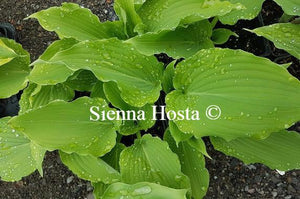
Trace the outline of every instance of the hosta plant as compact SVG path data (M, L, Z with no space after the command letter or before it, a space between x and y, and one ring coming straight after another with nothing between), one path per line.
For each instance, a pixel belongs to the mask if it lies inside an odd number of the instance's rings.
M44 29L58 33L59 40L53 42L41 56L31 64L29 54L16 42L4 38L0 38L0 98L7 98L23 90L20 101L20 110L18 116L0 118L0 171L1 181L16 181L36 170L43 176L42 164L45 152L57 150L63 163L80 178L90 181L94 187L95 198L111 199L116 198L191 198L198 199L204 197L209 184L209 175L205 165L205 158L211 158L207 152L203 137L208 137L216 150L238 158L247 164L254 163L262 163L273 169L284 171L300 168L300 133L284 130L300 120L300 82L287 71L286 65L279 65L267 59L239 50L216 48L215 45L225 43L229 37L238 35L226 28L215 28L218 21L231 26L241 19L254 19L261 10L263 0L248 1L244 0L115 0L114 7L119 20L101 23L96 15L89 10L72 3L65 3L60 7L53 7L31 15L28 19L37 19ZM289 22L276 24L249 30L274 42L275 46L286 51L295 57L300 59L300 27L298 23ZM299 3L292 0L275 0L283 9L286 15L299 15ZM157 61L154 54L165 53L173 58L171 62L163 64ZM133 143L124 142L124 137L136 135ZM78 97L77 92L83 92L86 96ZM156 124L156 120L162 120L163 126Z

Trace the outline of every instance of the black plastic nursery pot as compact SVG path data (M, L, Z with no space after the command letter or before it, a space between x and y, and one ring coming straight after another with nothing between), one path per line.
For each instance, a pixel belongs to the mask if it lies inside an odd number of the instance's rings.
M214 150L208 139L204 139L208 147L208 152L213 159L206 158L207 165L206 166L210 174L210 184L205 198L248 198L252 199L263 198L269 198L300 199L300 171L291 171L282 176L275 171L270 169L265 166L258 164L248 166L237 159L225 155ZM11 198L15 199L22 198L55 198L59 199L76 198L93 198L92 194L93 188L90 183L79 178L71 172L62 163L57 152L47 152L43 165L44 172L44 176L40 177L37 171L28 177L24 177L21 181L11 183L0 181L0 198L6 199ZM247 31L244 28L251 29L278 22L283 13L282 9L271 0L267 0L263 5L263 9L257 18L249 21L242 20L233 26L228 26L217 23L216 28L227 28L238 34L240 37L231 37L228 42L219 46L223 48L240 49L271 60L279 64L292 63L288 69L291 74L300 80L300 64L298 59L281 50L277 49L272 42ZM35 60L56 37L53 33L47 32L41 29L37 23L33 21L23 21L22 19L31 14L39 10L54 6L59 6L62 1L51 1L53 0L37 1L29 0L22 2L15 0L13 4L7 0L2 1L0 7L0 20L4 22L9 22L15 26L17 31L7 23L0 24L0 36L4 36L16 40L16 32L18 32L18 38L23 47L33 55L31 59ZM117 18L113 11L112 1L100 1L94 0L88 1L72 0L90 9L99 16L102 21ZM20 93L9 98L5 99L0 99L0 117L11 116L17 115L19 110L18 102L22 91ZM148 133L162 138L167 127L167 121L157 121L153 127L142 134ZM165 54L156 54L156 59L166 65L174 59ZM122 137L122 143L128 146L133 144L136 135ZM155 105L165 105L165 93L161 91L161 96ZM81 92L77 91L74 99L84 96L89 96L90 92ZM300 123L297 123L288 129L300 132Z

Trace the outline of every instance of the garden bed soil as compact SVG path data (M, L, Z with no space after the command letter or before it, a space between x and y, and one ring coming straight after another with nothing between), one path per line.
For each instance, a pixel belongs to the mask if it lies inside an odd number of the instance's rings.
M300 171L291 171L282 176L277 172L266 167L260 164L246 165L234 158L226 156L214 150L207 140L208 148L208 152L211 156L213 160L207 159L207 165L210 175L210 184L206 198L226 198L230 199L241 198L257 199L259 198L300 199ZM92 187L89 182L79 179L66 168L61 162L57 152L48 152L43 163L44 174L43 178L36 172L20 181L11 183L0 181L0 199L70 199L93 198L92 193ZM24 18L37 11L48 8L52 6L58 6L65 1L53 0L1 0L0 7L0 22L8 22L12 24L16 27L18 34L18 40L31 55L31 59L34 60L44 51L49 44L57 38L55 34L42 29L35 20L23 20ZM240 22L232 28L235 32L239 34L240 38L231 38L229 42L221 46L236 49L242 49L260 56L264 56L279 63L285 63L294 62L289 69L290 73L300 79L300 71L299 60L287 55L284 51L276 49L272 43L262 38L257 37L253 34L245 31L241 28L253 28L277 22L282 12L281 8L271 1L266 1L263 6L263 10L259 17L253 20ZM99 17L101 21L116 19L112 6L112 1L108 0L74 0L69 2L74 2L91 9ZM299 124L292 127L293 130L300 130ZM160 56L160 60L164 60L164 56ZM126 142L130 142L133 139L127 139Z

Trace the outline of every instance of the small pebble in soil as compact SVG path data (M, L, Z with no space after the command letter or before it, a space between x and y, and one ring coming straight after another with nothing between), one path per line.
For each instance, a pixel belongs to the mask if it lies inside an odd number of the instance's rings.
M248 169L253 170L251 169L255 170L257 168L253 165L245 165Z
M279 194L275 191L271 192L273 197L275 197Z
M285 171L281 171L276 169L277 172L281 175L285 175Z
M86 198L87 199L94 199L94 197L92 193L89 193Z
M247 192L251 194L253 194L255 191L255 189L251 188L253 189L248 189L248 191Z
M74 178L74 176L71 176L67 178L67 182L68 184L72 182Z
M296 192L295 188L291 185L288 185L288 192L291 193L295 193Z

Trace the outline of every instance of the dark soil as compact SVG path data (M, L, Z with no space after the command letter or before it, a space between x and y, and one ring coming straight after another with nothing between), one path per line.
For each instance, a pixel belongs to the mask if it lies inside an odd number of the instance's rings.
M250 165L246 165L234 158L228 157L221 153L213 150L212 146L208 143L208 153L212 156L213 160L207 160L207 167L210 173L210 186L206 198L230 198L228 199L241 198L257 199L259 198L300 199L300 171L291 171L282 176L275 171L268 168L260 164ZM44 171L44 177L39 177L38 171L18 182L10 183L0 181L0 198L3 199L68 199L93 198L92 194L92 188L90 183L79 179L66 168L61 162L56 152L48 152L44 161L43 167ZM64 0L1 0L0 7L0 22L7 22L11 23L16 27L18 34L18 39L25 49L29 51L32 56L32 60L37 59L50 43L57 38L55 34L46 31L41 28L35 20L23 20L24 18L37 11L48 8L52 6L59 6ZM259 18L249 21L243 21L231 28L241 36L238 38L231 38L229 42L221 47L238 48L270 59L279 63L284 63L293 62L289 70L293 75L300 79L300 71L299 60L287 55L284 51L276 49L272 43L265 40L243 30L241 28L253 28L277 22L282 12L281 8L271 1L266 1L264 8ZM96 14L100 17L101 21L110 20L116 20L110 0L74 0L69 2L74 2L91 9ZM292 128L299 131L299 124ZM157 56L159 60L164 60L164 56ZM164 61L170 61L167 57Z

